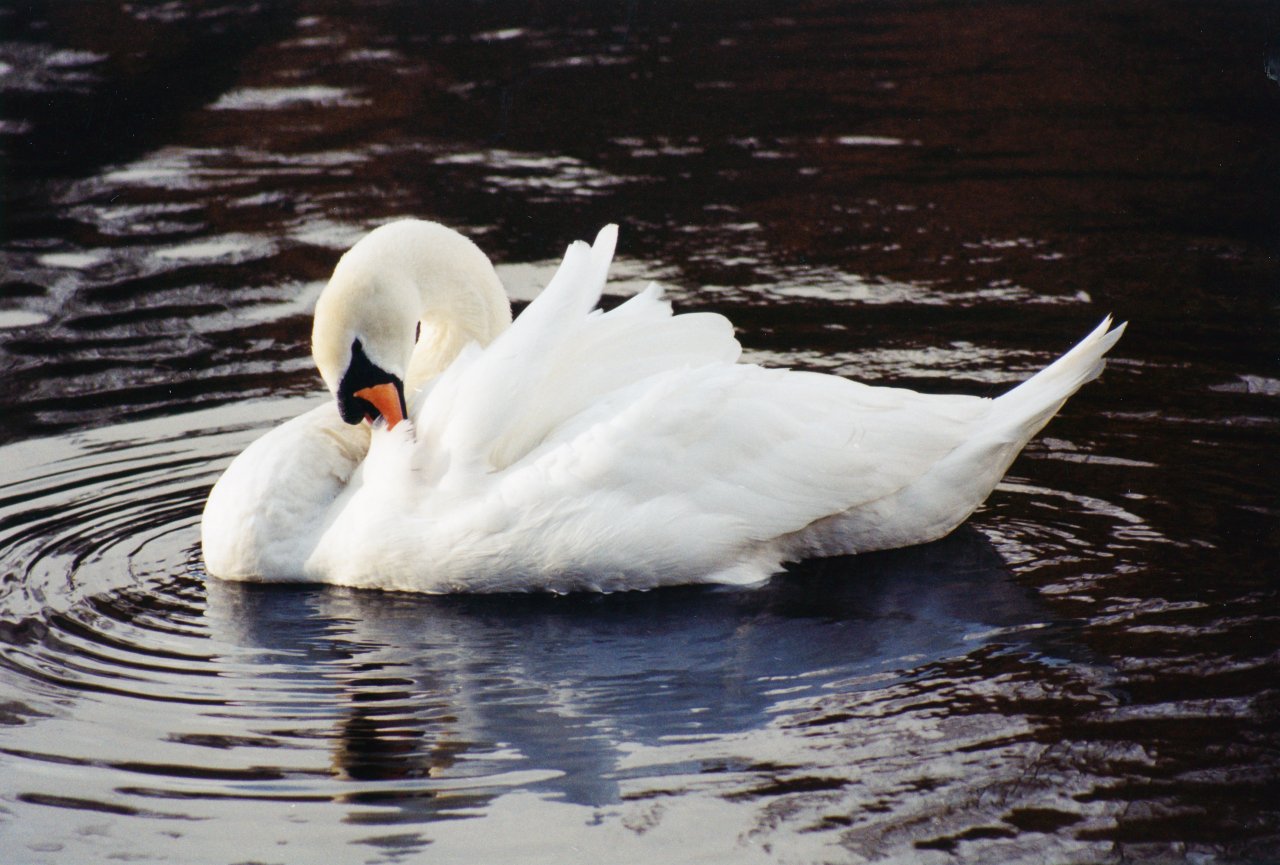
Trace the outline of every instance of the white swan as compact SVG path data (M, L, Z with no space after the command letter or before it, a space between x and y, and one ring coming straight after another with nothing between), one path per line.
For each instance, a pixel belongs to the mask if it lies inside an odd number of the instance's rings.
M471 241L435 223L407 220L378 227L343 256L316 306L313 357L335 399L265 434L235 459L209 494L202 520L203 553L209 574L232 580L301 581L420 592L623 590L695 582L750 583L765 579L785 561L906 546L940 538L965 520L989 494L1020 450L1082 384L1097 376L1125 325L1110 330L1110 318L1054 364L999 398L922 395L906 389L866 386L839 377L742 365L730 322L710 313L674 315L654 285L607 313L596 310L613 254L617 227L605 227L592 245L574 243L546 288L512 325L509 303L490 262Z

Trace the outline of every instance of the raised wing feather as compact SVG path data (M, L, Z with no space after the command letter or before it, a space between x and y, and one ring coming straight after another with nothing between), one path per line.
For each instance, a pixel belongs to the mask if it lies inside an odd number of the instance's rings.
M675 316L655 284L607 313L593 309L601 297L616 238L616 226L605 228L591 248L579 242L570 247L555 277L506 332L484 351L470 351L459 358L423 399L416 419L425 454L436 459L445 453L452 468L499 470L520 460L563 424L608 394L663 371L736 361L741 351L727 318L707 312Z

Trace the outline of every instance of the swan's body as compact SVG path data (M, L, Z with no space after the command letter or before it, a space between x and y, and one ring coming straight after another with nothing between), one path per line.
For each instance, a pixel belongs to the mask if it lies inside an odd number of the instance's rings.
M832 376L743 365L729 321L707 312L674 316L654 285L608 313L597 311L617 232L605 229L592 247L574 243L552 282L509 328L510 308L489 262L469 241L433 223L405 221L378 228L344 256L318 304L313 344L318 366L337 398L269 432L236 458L210 494L201 526L208 572L226 579L317 582L409 591L616 590L695 582L750 583L765 579L787 560L898 547L938 539L964 521L989 494L1023 446L1082 384L1095 377L1124 327L1108 330L1109 319L1066 355L1022 385L996 399L922 395L909 390L867 386ZM420 320L424 337L414 345L413 330Z

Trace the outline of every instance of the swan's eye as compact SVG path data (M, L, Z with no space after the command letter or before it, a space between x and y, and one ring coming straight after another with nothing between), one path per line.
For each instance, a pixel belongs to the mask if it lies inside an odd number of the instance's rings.
M420 340L422 326L420 321L416 323L415 327L414 344Z

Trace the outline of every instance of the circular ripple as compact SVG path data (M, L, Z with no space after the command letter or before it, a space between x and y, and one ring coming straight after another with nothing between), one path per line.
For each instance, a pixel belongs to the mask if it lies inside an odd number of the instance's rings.
M1040 659L1063 650L1052 614L1009 568L1036 561L1037 573L1115 572L1140 521L1110 503L1018 482L1008 482L973 526L924 548L807 564L755 590L695 588L610 596L422 597L319 587L252 586L207 579L200 564L198 522L206 493L221 467L262 428L301 411L311 400L290 400L207 411L0 448L0 558L5 579L0 603L0 799L7 845L37 853L59 838L49 861L93 861L105 851L170 862L176 838L188 863L265 859L286 844L302 859L369 861L368 845L385 853L424 848L461 817L561 823L659 798L747 804L794 795L851 795L846 766L857 764L877 811L904 819L925 799L942 803L1026 776L1024 741L1033 727L1019 700L1055 688L1064 668ZM919 775L923 766L944 764L959 742L981 767L945 782ZM1112 681L1100 671L1073 707L1105 705ZM1094 821L1111 806L1103 802L1055 819ZM921 747L933 748L929 760L885 760Z

